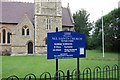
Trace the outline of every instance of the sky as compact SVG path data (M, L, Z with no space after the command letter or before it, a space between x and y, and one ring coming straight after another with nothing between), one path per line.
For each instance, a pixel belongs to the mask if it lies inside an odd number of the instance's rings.
M84 9L90 14L90 17L89 17L91 21L95 21L101 17L102 15L102 11L104 16L105 15L111 11L112 10L116 8L118 8L118 3L120 0L60 0L62 1L62 5L63 7L67 7L67 6L69 2L70 9L72 14L79 10ZM34 0L11 0L9 1L13 1L28 2L34 2ZM2 1L6 1L8 0L4 0Z

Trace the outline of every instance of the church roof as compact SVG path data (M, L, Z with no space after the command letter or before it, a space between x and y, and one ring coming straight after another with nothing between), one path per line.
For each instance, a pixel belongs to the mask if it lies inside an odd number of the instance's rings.
M67 25L71 26L74 26L74 21L70 11L69 7L67 8L62 8L62 25L65 26L69 26Z
M33 24L34 22L34 3L30 3L16 2L3 2L1 3L0 4L0 8L3 8L1 9L0 10L0 15L2 15L2 18L0 18L0 23L19 23L22 18L26 13L28 17ZM73 24L74 22L72 16L71 16L69 8L62 8L62 25L65 26L75 26Z
M2 6L0 3L0 7L2 7L2 11L1 10L0 12L2 12L2 20L0 18L0 22L5 23L19 23L22 18L26 13L28 17L33 23L34 13L34 7L33 3L29 3L15 2L2 2Z

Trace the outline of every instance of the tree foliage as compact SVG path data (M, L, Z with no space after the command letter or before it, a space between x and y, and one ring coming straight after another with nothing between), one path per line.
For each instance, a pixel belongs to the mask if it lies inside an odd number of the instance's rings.
M105 50L108 51L119 51L120 53L120 8L116 9L115 9L111 11L111 12L104 16L103 17L103 22L104 20L103 26L104 24L104 30L105 44ZM92 38L95 40L91 41L94 43L92 45L96 48L101 46L102 44L102 40L101 42L102 39L101 38L102 34L101 36L102 32L102 28L101 30L102 26L102 19L100 19L96 21L95 26L95 31Z
M86 10L82 9L83 10L78 10L77 12L73 14L73 18L75 22L75 31L78 32L86 34L87 42L87 47L88 49L89 39L89 33L90 35L89 31L90 32L92 28L92 24L89 19L90 14L88 14Z

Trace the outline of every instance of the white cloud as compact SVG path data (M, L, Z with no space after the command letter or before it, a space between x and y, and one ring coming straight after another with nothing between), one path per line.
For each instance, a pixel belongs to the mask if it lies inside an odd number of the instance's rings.
M76 11L81 9L82 8L86 9L90 14L90 19L95 21L96 20L101 17L102 13L103 10L103 15L107 14L109 12L114 9L118 7L118 1L120 1L120 0L62 0L63 6L67 5L68 1L69 2L72 13L76 12Z

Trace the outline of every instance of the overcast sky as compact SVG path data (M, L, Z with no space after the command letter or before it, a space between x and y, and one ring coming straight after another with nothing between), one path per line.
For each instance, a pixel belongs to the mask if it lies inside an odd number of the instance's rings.
M102 12L103 10L103 15L107 14L107 13L116 8L118 8L118 3L120 0L62 0L62 5L63 7L67 7L68 2L72 13L72 14L81 9L84 9L88 11L89 14L90 12L90 20L93 21L94 20L95 21L101 17L102 16ZM10 0L13 1L28 2L34 2L34 0ZM5 1L7 0L3 0Z

